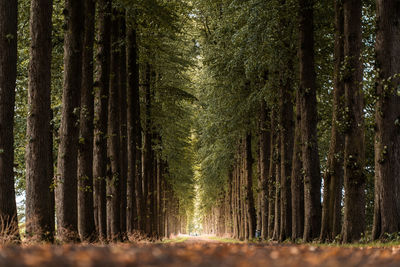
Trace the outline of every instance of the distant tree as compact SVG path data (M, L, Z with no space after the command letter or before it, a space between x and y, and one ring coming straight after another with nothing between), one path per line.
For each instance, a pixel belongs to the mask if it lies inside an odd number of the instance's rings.
M251 134L247 134L244 143L244 148L243 155L245 162L244 169L245 167L245 185L246 189L245 196L247 208L247 213L249 229L249 239L254 238L256 229L256 213L253 192L253 174L252 166L253 162L251 146Z
M261 201L260 205L261 211L261 235L263 239L267 239L268 229L268 176L269 170L270 148L270 136L271 131L269 119L270 111L266 104L265 100L263 98L260 107L260 139L259 143L260 149L260 156L259 154L260 162L260 168L261 190Z

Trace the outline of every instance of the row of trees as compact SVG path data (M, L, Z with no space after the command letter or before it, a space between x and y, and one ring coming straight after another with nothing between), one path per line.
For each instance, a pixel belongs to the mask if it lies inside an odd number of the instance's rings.
M14 235L19 238L17 211L14 186L14 173L22 173L17 178L17 187L25 198L25 233L27 238L34 240L54 241L55 230L60 241L124 240L137 230L157 239L178 232L192 206L193 185L190 125L192 95L188 91L188 74L192 65L193 45L182 33L190 25L187 5L182 2L152 1L70 0L64 1L34 0L30 1L0 1L0 130L0 215L3 235ZM13 143L24 145L25 160L18 161L20 154ZM26 131L26 142L12 131L15 120L15 133ZM15 85L19 94L15 105ZM18 41L23 46L17 50ZM26 86L28 94L23 98ZM21 82L27 76L27 83ZM26 185L21 191L20 184Z
M338 239L344 242L356 242L370 229L375 240L400 231L400 206L398 201L400 140L399 48L400 32L398 13L400 9L398 1L384 1L336 0L328 4L311 0L241 1L197 1L197 2L204 71L199 76L207 90L198 89L199 99L204 102L198 119L199 139L198 143L202 177L201 186L205 212L204 229L209 232L232 235L236 238L246 239L255 237L256 230L260 230L262 238L280 240L293 239L331 241Z

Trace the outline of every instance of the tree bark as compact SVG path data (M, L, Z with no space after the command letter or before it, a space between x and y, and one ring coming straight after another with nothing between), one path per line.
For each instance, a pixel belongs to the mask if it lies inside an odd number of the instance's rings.
M17 69L17 34L18 4L16 0L9 0L5 1L0 1L0 85L0 222L8 227L4 228L5 235L15 236L19 240L17 211L16 206L14 183L14 135L13 131L14 117L15 93ZM47 175L43 179L49 180ZM47 137L47 131L45 136Z
M96 58L97 71L95 94L94 145L94 161L93 165L94 187L94 200L95 222L97 231L101 240L105 240L107 236L106 209L106 184L105 180L107 175L107 149L108 107L109 89L110 69L111 31L111 0L98 0L98 48Z
M377 87L376 122L375 147L375 204L373 234L373 239L384 238L386 234L398 233L400 230L400 202L399 198L400 190L400 91L400 80L399 76L400 70L400 23L399 19L400 9L400 2L395 0L385 1L377 0L377 19L376 58L377 68L379 72Z
M119 42L120 40L118 15L117 11L113 9L113 15L111 33L111 58L110 65L111 69L110 76L109 97L108 108L108 137L107 141L108 151L108 160L110 164L111 176L107 176L107 227L108 231L107 235L110 240L116 241L121 239L120 205L121 197L121 193L120 142L120 98L119 94L120 90L120 82L119 78L120 72L120 59Z
M127 64L126 41L126 23L125 12L121 12L119 15L120 31L120 43L119 47L120 53L120 72L119 76L120 88L120 116L120 155L121 173L120 177L121 189L121 204L120 202L121 210L120 214L121 230L124 238L126 238L127 226L127 174L128 170L127 145Z
M275 181L276 177L276 170L275 166L278 156L277 145L278 137L279 137L276 126L276 108L272 108L270 119L271 123L270 125L271 133L269 143L270 141L270 158L269 162L268 185L268 234L268 238L272 238L273 234L274 226L275 214L274 209L275 211L275 191L276 185Z
M249 237L250 239L255 237L256 225L256 213L254 201L253 188L253 177L252 172L253 174L252 167L253 161L251 147L251 134L247 134L245 141L245 161L246 193L247 211L249 230Z
M260 205L261 213L261 224L262 226L261 231L261 236L265 241L268 237L268 206L269 202L268 195L268 185L269 165L271 150L270 135L271 128L268 122L270 115L269 109L267 108L265 100L263 98L261 106L261 120L260 143L260 168L261 186L262 184L261 193L261 207Z
M26 149L26 229L27 236L32 240L37 241L48 241L52 242L54 239L54 226L53 221L54 211L52 190L53 176L53 160L48 151L52 151L50 135L52 139L50 124L51 118L50 114L51 108L50 98L51 90L51 55L52 47L51 43L52 27L52 1L44 0L31 0L30 19L30 37L31 39L28 90L28 105L29 109L27 121L27 137L28 143Z
M65 15L66 25L64 47L64 85L62 99L63 104L60 130L59 134L60 140L58 155L56 190L57 222L57 230L59 237L62 241L74 241L78 239L77 212L77 167L78 141L79 129L78 125L80 100L82 69L82 50L84 14L84 9L83 0L65 0Z
M93 132L94 128L93 124L94 116L93 64L94 42L95 20L95 0L84 0L85 10L85 19L84 30L83 51L82 82L81 101L80 124L79 146L78 157L78 226L80 237L82 241L94 241L96 237L96 232L94 220L93 205Z
M135 228L142 229L142 224L143 216L141 206L142 208L142 189L140 177L140 169L138 163L140 161L140 157L138 157L138 152L140 152L141 140L139 133L141 131L140 122L139 88L139 67L137 63L138 57L138 52L136 40L136 31L133 26L129 26L127 35L128 49L127 53L128 75L128 134L128 212L127 216L128 222L128 232Z
M152 208L151 204L152 194L152 190L151 186L152 182L152 167L153 163L152 158L152 138L151 129L152 125L151 118L151 88L150 84L151 80L150 78L151 72L149 64L146 64L145 71L145 109L146 114L145 119L144 138L143 142L144 144L144 148L142 151L142 164L143 168L142 172L143 182L143 201L145 201L145 217L146 233L150 235L152 234Z
M363 111L364 105L362 87L362 76L363 72L361 60L360 61L362 41L361 28L362 5L361 0L344 0L344 45L345 71L344 75L346 123L344 161L344 186L345 190L344 215L342 230L343 243L358 241L364 231L365 223L365 187L366 179L364 169L364 160L365 156L364 141L364 126Z
M279 238L280 228L280 224L281 216L280 218L281 208L281 186L280 182L281 174L281 154L280 134L281 134L279 130L277 131L276 140L276 159L274 162L273 168L275 168L275 200L274 205L275 203L274 212L274 225L272 239L274 240L278 240Z
M322 242L327 241L332 241L340 233L341 227L341 205L342 197L343 175L344 134L342 124L345 120L343 112L344 108L344 85L341 76L341 70L343 65L344 55L344 25L343 0L335 0L335 33L334 56L334 78L333 101L332 127L331 134L330 146L329 150L326 170L324 176L324 188L323 203L322 222L320 239Z
M313 238L319 237L321 226L321 178L318 151L317 126L317 120L316 79L314 57L314 23L313 18L314 0L299 0L299 35L300 39L299 48L300 84L299 86L301 111L302 155L304 175L304 185L305 217L305 221L303 238L305 242L309 241Z
M291 175L293 151L294 135L293 109L292 85L290 79L287 79L286 84L282 84L280 87L280 126L281 166L281 175L280 179L281 187L281 196L280 231L279 240L282 241L291 237L292 224L291 209ZM292 64L288 64L289 69Z
M301 135L301 109L299 92L297 89L296 96L296 112L294 142L292 164L291 184L292 206L292 240L295 241L302 237L304 229L304 177L302 171L302 153L301 148L302 144Z

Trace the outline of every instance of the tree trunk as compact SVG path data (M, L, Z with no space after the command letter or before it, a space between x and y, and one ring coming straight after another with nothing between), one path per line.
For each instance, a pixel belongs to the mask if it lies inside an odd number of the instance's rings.
M261 105L261 120L260 143L260 168L261 186L262 184L261 193L261 203L260 207L261 211L261 226L262 224L261 232L261 236L265 241L268 237L268 201L269 203L268 194L268 186L269 164L271 151L270 134L271 129L267 119L270 117L269 110L266 105L264 98Z
M151 72L149 63L147 64L145 74L145 100L146 114L145 118L144 141L143 139L144 146L142 158L143 172L143 199L145 202L145 211L146 233L150 235L152 234L152 205L151 207L152 202L151 200L153 196L152 187L152 167L153 163L152 158L152 141L151 126L152 128L151 119L151 88L150 84L151 80L150 78Z
M299 92L297 89L296 96L296 113L295 128L294 143L292 163L291 185L292 203L292 240L295 241L302 237L304 229L304 178L302 172L302 166L301 135L301 110Z
M96 229L101 240L105 240L107 235L106 210L106 184L105 180L107 175L107 147L108 101L109 96L110 60L111 41L110 37L111 33L111 0L98 0L98 48L96 57L97 73L95 93L95 115L94 124L95 128L94 135L94 161L93 165L94 187L94 205Z
M13 130L14 116L15 93L17 69L17 31L18 5L16 0L8 0L6 1L0 1L0 85L0 224L8 225L2 234L15 236L15 238L19 238L18 229L18 222L15 195L14 182L14 135ZM48 181L48 177L44 175L43 180ZM44 136L48 137L48 131Z
M280 134L281 134L279 130L278 131L276 138L276 144L277 148L276 153L276 160L274 163L273 168L275 168L276 169L275 174L275 203L274 213L275 211L274 220L274 226L272 238L274 240L278 240L279 238L280 228L280 224L281 216L280 218L281 208L281 186L280 182L281 174L281 158L280 151L281 153Z
M249 230L249 237L250 239L255 237L256 225L256 213L254 201L253 188L253 177L252 172L253 174L252 167L253 161L251 147L251 134L247 134L245 141L245 166L246 188L246 193L247 211Z
M314 0L299 0L299 38L300 36L299 51L300 81L299 87L301 110L302 155L304 175L304 183L305 221L303 238L305 242L309 241L313 238L319 237L321 226L321 181L320 166L318 152L317 125L318 116L317 115L316 84L316 79L314 57L314 24L313 20Z
M59 131L60 141L58 155L56 190L57 222L57 230L59 237L62 241L73 241L78 239L77 212L77 166L78 144L79 127L78 126L82 70L82 49L84 13L84 4L83 0L65 0L65 18L66 22L64 48L64 85L62 99L62 110L60 132Z
M108 231L107 235L109 239L115 241L121 239L120 205L121 197L121 185L120 156L120 122L119 118L120 112L120 98L119 94L120 88L120 82L119 78L120 72L120 52L119 47L120 35L119 22L117 18L118 12L113 8L113 14L111 36L111 58L110 65L111 69L110 76L109 97L108 108L108 154L111 170L111 176L107 176L107 225Z
M95 19L95 4L94 0L85 0L85 20L84 31L83 54L82 81L81 102L80 125L78 164L78 226L80 237L82 241L93 241L96 237L93 208L93 126L94 112L93 79L93 54Z
M375 139L375 205L373 235L373 239L384 238L386 233L390 234L400 232L400 226L400 141L400 81L399 77L400 69L400 23L399 19L400 9L400 5L399 1L393 0L387 1L377 0L377 24L376 59L379 72L377 88L376 123L377 125Z
M126 24L125 11L118 15L120 16L119 23L120 21L120 43L119 47L120 51L120 73L119 77L120 87L120 138L121 146L120 153L121 175L120 174L121 192L120 215L121 229L124 239L126 238L127 224L127 168L128 163L127 152L127 76L127 64L126 41Z
M345 141L344 164L344 185L345 191L344 214L344 220L342 230L342 237L344 243L358 241L364 231L365 221L365 187L366 179L364 171L364 160L365 156L364 141L364 130L363 107L364 109L362 86L362 64L360 59L362 42L361 28L362 6L361 0L345 0L344 3L344 48L345 68L344 73L346 122Z
M340 233L341 227L341 210L343 175L344 134L341 125L345 120L343 112L344 108L343 97L344 99L344 85L341 76L341 70L343 65L344 55L344 45L343 41L344 27L344 22L343 5L342 0L335 0L335 24L334 65L334 79L333 102L332 127L330 145L328 156L326 171L324 175L324 189L321 233L320 241L331 241Z
M138 54L136 40L136 31L129 25L127 36L127 45L128 89L128 130L128 188L127 192L128 198L128 211L127 215L128 227L129 232L136 228L139 229L142 224L141 222L143 217L141 207L142 192L141 188L140 175L138 171L138 162L140 157L137 157L138 151L140 151L141 144L141 140L138 139L138 132L142 131L140 130L139 95L139 67L137 63L138 58Z
M270 158L269 162L268 185L268 235L267 233L268 238L272 238L273 234L274 226L275 214L274 209L275 211L275 191L276 183L275 185L276 174L276 170L275 166L277 159L278 155L277 146L278 137L279 137L277 130L276 123L276 108L272 108L270 119L271 123L270 125L271 133L269 143L270 141Z
M281 175L280 179L281 185L281 207L280 220L281 220L279 240L282 241L291 237L292 224L291 209L291 175L293 151L294 133L293 113L292 86L290 79L287 79L286 84L282 84L280 87L280 126L281 166ZM288 64L289 70L292 64Z
M48 152L52 150L49 134L52 137L50 125L51 118L50 114L51 108L50 98L51 90L51 55L52 47L51 43L52 25L52 1L35 0L31 1L30 18L30 35L31 39L28 89L28 105L29 109L27 121L27 140L29 140L26 150L26 233L29 238L35 241L48 241L52 242L54 239L54 223L53 225L54 208L52 198L54 197L51 189L53 176L53 159Z

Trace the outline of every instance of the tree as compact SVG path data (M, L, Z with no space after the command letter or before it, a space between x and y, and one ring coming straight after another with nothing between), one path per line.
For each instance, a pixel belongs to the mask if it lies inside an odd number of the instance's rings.
M375 112L376 123L375 146L375 205L373 231L373 239L384 238L386 234L396 233L400 231L400 205L398 197L400 190L399 184L400 170L400 136L399 132L400 126L400 92L399 88L400 58L400 23L399 19L400 5L398 1L386 1L376 0L377 10L376 62L376 69L378 73L376 114Z
M82 89L81 94L80 125L78 163L78 226L80 237L82 241L92 241L96 236L93 208L93 135L94 105L93 70L94 37L95 25L95 0L84 0L85 12L85 17L82 62Z
M138 163L140 157L138 157L138 151L141 145L141 139L139 134L137 133L141 131L140 126L140 116L139 93L139 67L137 63L138 57L136 31L131 24L128 26L127 41L127 55L128 89L128 112L127 117L128 129L127 133L128 139L128 162L127 193L128 202L127 205L127 228L129 233L134 229L142 229L142 222L143 218L141 206L142 194L142 189L140 177L140 166Z
M111 34L111 41L110 80L108 106L108 136L107 140L108 154L107 152L110 171L107 177L107 235L109 240L117 240L121 239L120 205L121 197L121 191L120 138L120 98L119 94L120 90L120 56L121 56L119 48L120 34L118 15L117 9L113 9L112 13Z
M334 55L334 79L333 100L332 123L331 136L326 170L324 176L324 194L322 218L321 232L320 241L329 241L334 239L340 233L341 227L341 205L343 178L343 160L344 146L343 123L345 119L343 115L344 105L344 86L341 73L344 59L344 29L343 0L335 0L335 32Z
M120 217L121 227L121 231L124 235L127 230L127 174L128 170L127 147L127 63L126 40L126 25L125 10L121 11L119 15L120 31L120 40L119 44L120 56L120 69L119 80L120 88L119 86L120 106L120 112L119 116L120 120L119 124L120 126L120 147L121 145L120 154L121 163L120 169L121 173L120 178L121 188Z
M304 241L308 241L319 236L321 215L320 190L321 184L319 155L318 157L317 119L316 80L314 56L314 20L313 16L314 4L314 0L299 0L299 58L300 74L299 95L300 99L301 121L302 151L302 156L304 175L304 204L305 214L304 233L303 237Z
M0 185L0 219L1 223L7 226L4 235L13 235L18 239L18 224L14 184L14 150L13 146L14 142L13 126L14 120L14 113L15 93L17 65L17 20L18 14L17 1L14 0L10 1L0 1L0 51L2 51L0 54Z
M269 170L270 150L270 131L271 133L269 118L270 112L268 108L266 107L266 103L264 99L262 99L261 107L260 114L261 112L260 121L260 156L260 167L261 189L261 226L261 234L262 238L266 240L268 238L267 233L268 235L268 176Z
M62 99L63 104L60 131L59 133L60 141L58 153L58 157L56 181L56 191L57 231L61 240L66 241L76 240L78 238L77 217L77 166L78 144L79 129L78 124L80 101L80 94L81 90L83 37L84 7L82 0L65 0L65 16L66 24L64 42L64 85Z
M365 224L365 188L366 178L364 170L365 149L364 146L364 122L363 115L364 101L362 87L362 80L363 74L362 63L360 59L362 42L361 27L362 5L361 0L344 0L344 62L345 114L346 119L345 136L344 163L344 188L345 192L344 199L344 217L342 229L342 241L346 243L359 240L364 230Z
M245 186L246 189L245 196L247 208L247 213L249 229L249 239L255 238L256 224L256 214L253 193L253 178L252 171L253 173L252 167L253 161L251 149L251 134L247 134L244 143L244 149L245 171L245 177L246 181Z
M52 32L52 1L42 0L31 0L30 19L30 35L31 39L28 89L29 94L28 97L29 114L27 120L27 134L28 144L26 150L26 230L28 237L34 240L53 241L54 237L54 194L52 193L53 177L53 156L48 152L52 150L52 133L50 123L52 117L50 104L51 84L51 62L52 44L51 40Z
M304 178L302 172L302 154L301 148L302 144L301 135L301 109L299 93L297 89L296 96L296 108L295 125L294 142L292 162L291 188L292 200L292 240L296 240L302 238L303 234L304 226Z
M96 229L100 239L105 240L107 235L106 208L106 189L107 163L107 138L108 106L110 74L110 68L111 32L111 0L98 0L98 38L97 36L98 45L96 57L97 74L95 92L94 145L94 160L93 165L94 187L94 205Z
M280 181L281 189L281 222L279 240L283 241L287 238L291 237L292 226L291 205L291 175L293 151L294 133L292 91L292 82L290 78L285 78L280 86L279 99L280 97L280 109L279 118L281 143L281 183ZM291 63L289 63L288 70L293 67Z

